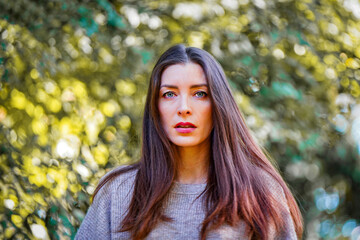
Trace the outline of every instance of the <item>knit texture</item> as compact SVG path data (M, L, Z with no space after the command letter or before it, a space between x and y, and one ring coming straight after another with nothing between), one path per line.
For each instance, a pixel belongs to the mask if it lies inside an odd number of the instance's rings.
M132 196L136 170L132 170L117 177L103 186L97 194L84 219L76 235L75 240L108 239L130 239L130 234L127 232L118 232L121 226L121 222L126 214ZM175 220L171 222L160 222L156 226L146 238L148 240L157 240L161 239L168 240L200 239L201 224L205 216L205 210L202 201L203 194L200 198L197 198L201 192L205 189L206 184L183 184L175 182L168 199L163 207L165 215ZM290 240L297 239L293 223L283 191L279 184L268 175L264 175L264 180L269 182L270 188L277 200L277 204L283 209L283 213L287 223L282 232L276 233L273 229L269 231L272 239L283 239ZM247 234L247 224L241 222L236 226L224 225L217 229L209 232L206 238L212 240L239 239L251 239Z

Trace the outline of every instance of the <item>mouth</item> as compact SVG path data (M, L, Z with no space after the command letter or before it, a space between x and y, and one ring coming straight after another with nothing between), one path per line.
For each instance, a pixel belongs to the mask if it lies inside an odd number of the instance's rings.
M193 132L196 128L197 127L193 124L189 122L179 122L179 123L174 126L176 127L174 127L177 132L182 133L189 133Z
M189 122L180 122L176 124L175 127L176 128L195 128L197 127L193 124Z

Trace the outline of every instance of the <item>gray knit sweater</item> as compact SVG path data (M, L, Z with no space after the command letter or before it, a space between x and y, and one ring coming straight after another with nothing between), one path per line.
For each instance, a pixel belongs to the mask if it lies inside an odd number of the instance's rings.
M77 240L104 239L130 239L129 232L118 232L130 202L133 190L136 170L132 170L117 177L112 181L104 185L97 194L84 219L79 229L75 238ZM164 208L165 215L175 220L171 222L162 222L157 225L145 239L150 240L169 239L173 240L200 239L200 231L202 222L205 216L205 212L202 203L202 197L195 199L205 188L207 184L183 184L175 182ZM266 174L264 180L269 182L270 188L278 200L278 204L283 210L287 223L283 231L277 234L273 229L269 232L273 239L297 239L292 221L283 191L279 185ZM210 231L206 239L218 240L223 239L250 239L251 237L246 234L247 230L247 225L243 222L235 226L225 225L216 230Z

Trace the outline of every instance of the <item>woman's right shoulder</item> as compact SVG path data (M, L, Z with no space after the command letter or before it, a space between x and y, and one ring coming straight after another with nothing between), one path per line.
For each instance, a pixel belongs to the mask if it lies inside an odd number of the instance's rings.
M100 179L99 184L103 183L102 182L107 180L109 183L117 187L121 185L126 184L130 182L134 182L138 170L137 170L136 166L132 165L123 165L115 168L109 171Z
M131 197L130 193L134 187L134 183L137 171L137 168L133 166L119 166L106 173L101 179L98 186L93 195L93 200L80 227L75 239L79 240L86 239L111 239L112 226L111 224L114 216L120 216L125 209L127 209Z
M97 190L94 195L98 195L100 192L100 195L110 195L115 192L120 188L124 190L132 190L132 189L134 185L136 175L138 170L137 170L136 166L132 165L123 165L115 168L109 171L101 178L97 187Z

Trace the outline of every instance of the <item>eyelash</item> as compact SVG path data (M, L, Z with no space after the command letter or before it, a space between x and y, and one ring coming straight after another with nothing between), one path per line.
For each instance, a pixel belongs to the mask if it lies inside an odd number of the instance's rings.
M162 96L165 98L170 98L172 97L167 97L167 93L168 95L170 93L175 95L175 93L170 91L169 92L165 92Z
M169 92L165 92L162 96L165 98L173 98L171 97L167 97L167 93L168 95L170 93L175 95L175 93L171 91L167 91ZM201 93L205 95L203 97L199 97L199 98L203 98L209 95L205 92L203 91L197 91L195 94L195 95L199 93Z
M205 95L202 97L206 97L208 94L206 92L202 91L199 91L194 94L196 94L201 93Z

